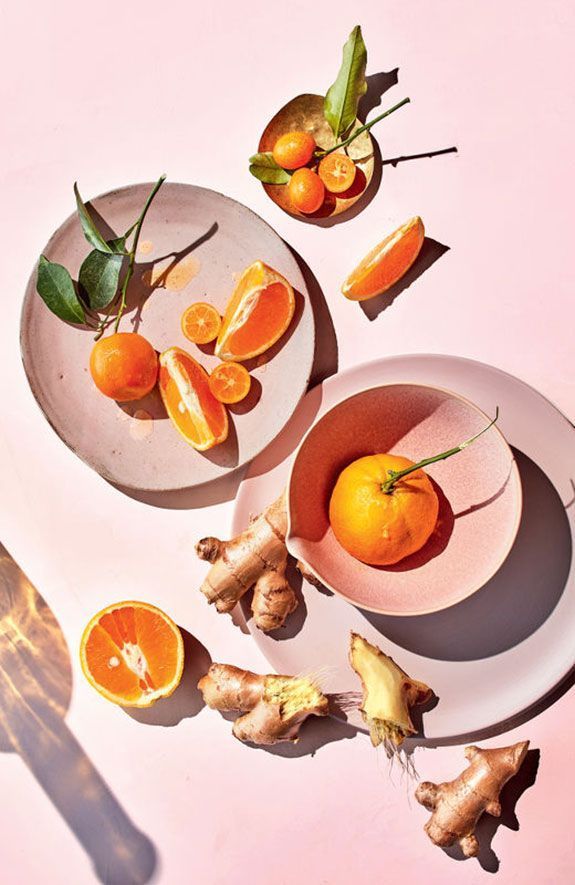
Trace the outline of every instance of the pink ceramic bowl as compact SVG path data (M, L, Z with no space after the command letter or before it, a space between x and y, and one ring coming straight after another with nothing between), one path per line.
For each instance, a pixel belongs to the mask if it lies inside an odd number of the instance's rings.
M426 471L434 483L441 503L436 531L421 550L391 567L373 567L357 561L339 545L329 525L328 508L332 489L341 470L356 458L372 453L393 453L418 461L458 445L484 428L491 419L472 403L447 390L413 384L395 384L368 389L339 403L323 416L304 437L293 462L288 485L289 524L287 542L290 554L303 561L325 586L360 608L389 615L420 615L446 608L470 596L489 580L505 560L515 540L519 524L522 500L520 479L513 454L496 425L467 448L448 459L429 466Z

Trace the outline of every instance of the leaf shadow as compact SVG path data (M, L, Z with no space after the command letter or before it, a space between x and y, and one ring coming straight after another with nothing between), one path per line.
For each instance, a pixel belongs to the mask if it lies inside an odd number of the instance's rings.
M399 68L397 67L387 72L382 71L378 73L366 76L367 90L360 100L358 110L358 117L364 124L372 110L380 106L382 97L387 91L398 83L398 76Z

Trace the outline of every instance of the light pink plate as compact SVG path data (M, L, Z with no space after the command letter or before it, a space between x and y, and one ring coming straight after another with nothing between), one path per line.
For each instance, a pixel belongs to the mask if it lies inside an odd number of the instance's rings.
M340 471L357 458L376 453L392 453L417 461L452 448L485 428L491 419L470 402L450 392L423 385L397 384L377 387L352 395L331 409L310 430L297 451L288 483L289 523L287 545L291 555L305 562L324 585L361 608L390 615L419 615L442 609L461 601L485 584L504 561L516 537L521 510L521 485L515 460L504 438L495 425L468 448L446 460L426 468L440 500L437 528L424 548L392 566L374 567L358 561L337 542L329 523L329 499Z
M143 401L120 405L98 393L87 370L94 333L59 321L46 307L36 292L36 270L28 283L22 314L21 345L24 365L32 391L48 421L67 445L82 459L110 481L132 489L162 491L195 487L214 480L247 463L279 433L307 388L314 355L314 319L304 279L292 252L272 228L245 206L215 191L186 184L165 183L157 194L143 226L135 273L129 289L130 313L122 320L121 331L139 330L159 352L175 344L187 350L210 371L220 360L187 341L180 328L181 313L193 301L210 301L222 314L241 270L259 258L287 277L296 291L296 313L291 326L277 345L249 366L254 381L248 400L230 410L230 431L227 442L204 453L197 452L183 440L169 420L156 391ZM152 185L140 184L110 192L91 201L92 210L107 226L109 237L124 232L138 216ZM80 266L89 249L75 213L54 234L43 252L50 260L66 265L75 280Z
M249 610L250 598L242 599L242 611L249 629L272 669L280 673L321 672L327 691L357 691L360 685L347 660L350 629L383 647L409 674L431 685L440 701L422 716L423 733L431 741L477 739L516 724L575 667L575 568L572 554L575 525L574 474L575 428L548 400L515 377L481 363L452 356L414 355L385 358L344 372L309 392L275 442L252 462L239 490L231 532L235 533L247 526L250 515L260 512L286 486L294 451L311 425L341 400L374 386L405 384L430 385L459 393L491 416L500 405L499 428L512 448L521 480L523 503L518 533L507 558L486 584L466 599L440 611L406 618L372 613L302 582L299 607L283 629L267 636L253 627ZM355 711L346 718L361 728L361 716ZM441 464L434 474L440 480ZM297 586L295 569L290 573Z

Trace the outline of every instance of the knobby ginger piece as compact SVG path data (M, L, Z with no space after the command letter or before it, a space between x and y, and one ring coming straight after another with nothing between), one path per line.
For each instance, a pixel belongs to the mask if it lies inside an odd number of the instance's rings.
M499 795L502 788L518 771L527 755L529 741L523 741L507 747L483 750L475 746L466 747L464 753L470 764L455 780L438 784L423 782L416 788L415 799L433 813L425 826L425 830L433 843L444 848L458 842L465 856L472 857L479 853L479 845L474 832L477 823L484 811L498 818L501 813Z
M399 748L403 742L404 738L417 732L410 718L410 708L415 705L425 703L433 694L432 690L425 684L411 678L388 656L361 636L352 632L351 637L349 657L351 665L361 680L363 691L361 710L364 721L369 728L371 740L374 746L384 743L388 749Z
M256 626L266 632L276 629L284 624L285 620L298 606L297 596L285 577L288 554L285 542L287 527L285 492L232 541L224 541L211 537L202 539L196 546L198 557L213 563L200 589L210 604L214 604L219 612L230 612L245 593L254 588L252 610Z
M311 715L328 716L328 699L310 678L278 675L261 675L229 665L216 663L211 665L206 675L200 679L198 686L206 703L210 708L222 711L238 711L244 714L234 721L233 734L240 740L262 745L271 745L284 741L298 741L300 725Z

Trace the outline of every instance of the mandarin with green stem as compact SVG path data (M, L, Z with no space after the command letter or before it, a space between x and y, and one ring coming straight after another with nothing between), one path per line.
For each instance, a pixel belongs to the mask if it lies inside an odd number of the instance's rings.
M313 137L309 132L303 131L292 131L286 133L278 138L273 147L273 158L278 165L287 170L294 170L306 166L312 158L316 147L316 143Z
M155 386L158 374L158 355L147 339L135 332L128 333L116 333L100 339L93 346L90 358L90 370L93 381L100 392L116 401L123 402L138 400L147 395Z

